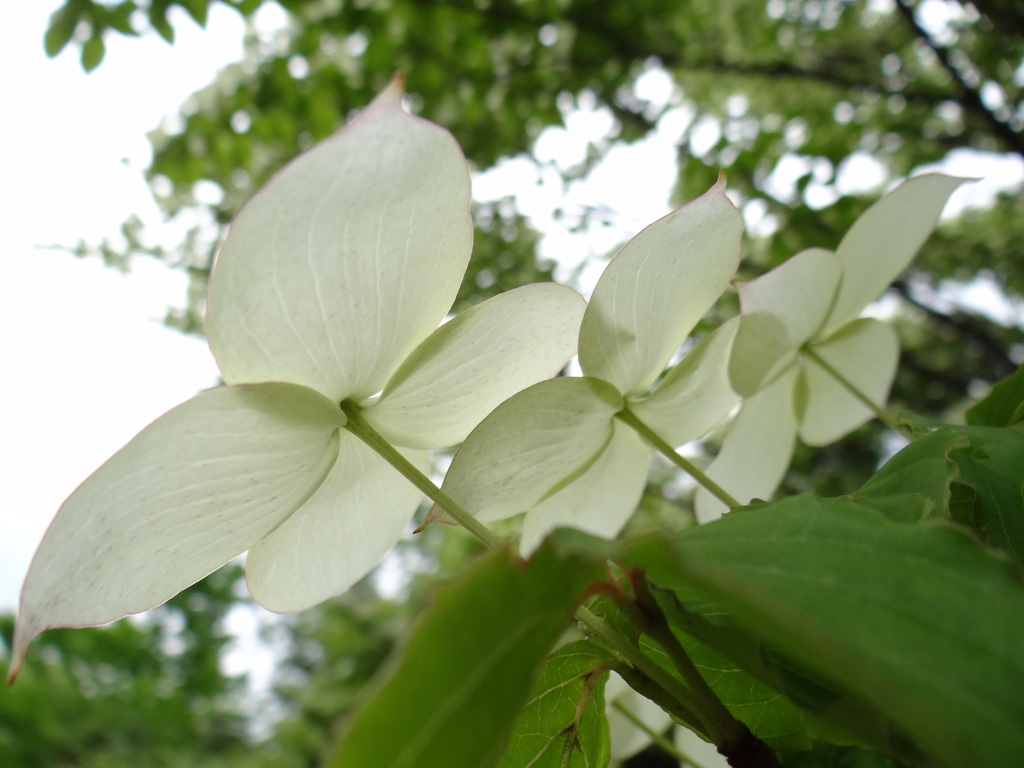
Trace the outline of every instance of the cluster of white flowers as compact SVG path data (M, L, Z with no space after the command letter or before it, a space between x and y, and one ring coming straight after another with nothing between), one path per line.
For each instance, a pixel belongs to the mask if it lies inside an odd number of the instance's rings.
M706 336L665 374L682 343L734 279L741 257L742 217L726 197L724 177L706 194L650 225L611 260L588 305L574 290L555 284L530 285L501 295L441 324L462 281L472 248L470 176L460 149L447 131L403 111L399 78L349 125L291 162L243 208L229 230L212 275L206 333L226 386L200 394L156 420L84 482L63 505L40 546L24 584L11 668L15 675L34 636L50 626L93 626L154 607L247 550L246 578L255 600L273 611L297 611L344 591L371 570L402 535L423 496L349 428L354 413L422 472L428 470L428 451L462 443L441 489L483 522L526 512L521 549L528 553L556 526L573 526L605 537L616 537L638 504L646 480L650 448L622 414L646 425L671 447L702 437L744 402L710 474L739 503L771 495L788 463L795 435L816 446L840 438L873 414L847 385L880 407L885 403L899 351L891 328L857 316L906 265L933 227L958 179L937 175L915 177L881 200L854 225L836 252L808 250L739 290L743 313ZM696 502L703 520L720 515L726 505L701 491ZM583 377L551 378L578 352Z

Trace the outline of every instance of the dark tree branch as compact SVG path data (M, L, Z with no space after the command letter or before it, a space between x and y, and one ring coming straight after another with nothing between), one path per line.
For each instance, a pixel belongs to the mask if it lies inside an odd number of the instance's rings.
M983 102L979 90L971 86L966 82L958 68L953 64L948 50L937 43L931 36L917 21L913 10L905 0L895 0L897 10L914 32L933 52L961 90L961 101L968 110L978 115L988 124L994 135L1004 143L1007 149L1024 157L1024 138L1008 124L999 119Z
M1007 356L1004 344L985 328L981 319L976 316L960 311L946 314L914 297L905 281L899 280L892 284L893 290L907 303L926 314L932 320L953 330L966 339L980 346L990 358L996 368L990 372L997 379L1010 375L1017 369Z

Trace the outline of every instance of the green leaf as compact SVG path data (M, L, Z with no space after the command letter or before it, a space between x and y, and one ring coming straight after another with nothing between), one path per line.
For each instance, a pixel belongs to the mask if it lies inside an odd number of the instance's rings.
M1011 426L1024 419L1024 365L1012 375L994 385L990 393L966 412L967 423L973 425L998 427Z
M79 21L79 15L69 3L51 15L49 25L44 36L44 49L47 57L54 57L64 49L73 36Z
M499 404L522 389L557 374L575 352L579 326L586 305L579 293L553 282L526 286L499 295L468 310L437 329L405 360L389 381L378 402L366 411L366 419L395 444L412 447L435 449L463 442L470 431Z
M312 388L336 401L364 399L380 391L406 356L438 327L455 298L470 255L472 239L468 167L458 146L448 131L406 113L401 106L401 81L399 77L350 124L289 163L237 215L223 244L211 279L206 328L210 347L228 384L283 380Z
M691 636L677 632L677 637L704 679L722 702L738 720L746 725L754 735L766 742L774 750L790 751L805 749L810 746L803 713L792 703L775 690L758 680L735 663ZM641 648L664 668L682 681L663 650L646 636L641 642Z
M1024 480L1021 476L1021 468L1024 464L1024 434L1013 428L945 425L931 425L926 429L919 423L919 437L903 449L851 497L857 502L880 510L892 519L908 522L929 517L948 517L975 530L989 544L1008 553L1020 564L1024 555Z
M951 499L951 485L958 477L957 468L951 457L952 451L969 445L967 435L953 429L940 429L924 435L903 448L851 497L857 503L880 510L891 519L912 522L929 517L943 517L948 513Z
M742 217L725 195L725 176L705 194L650 225L627 243L608 265L597 284L582 323L579 342L579 359L584 374L609 381L624 394L636 394L652 384L699 320L726 289L737 268L741 254Z
M39 547L23 586L12 667L16 671L31 639L43 629L56 626L94 626L154 607L256 544L310 498L331 470L337 457L342 413L331 403L313 391L286 383L213 389L169 411L151 424L82 483L62 506Z
M167 42L173 44L175 39L175 33L173 28L167 19L167 5L162 2L158 3L154 2L150 7L148 16L150 24L160 35Z
M608 722L605 713L604 689L611 657L606 651L586 641L579 641L561 647L550 656L516 722L508 748L500 763L501 768L592 768L607 765L610 755Z
M963 430L970 438L970 446L955 450L951 454L959 469L961 481L975 490L972 500L961 497L960 519L967 518L989 544L1007 552L1019 563L1024 564L1024 450L1024 434L1012 428L967 427Z
M694 589L719 603L747 634L832 686L840 698L859 699L888 719L894 726L884 744L852 717L845 724L850 732L874 738L875 745L907 757L922 749L932 762L945 765L1010 768L1024 764L1024 734L1018 717L1024 706L1024 655L1020 651L1024 628L1024 587L1018 570L970 537L946 525L897 523L847 500L801 496L732 513L712 524L689 529L677 537L671 562L655 559L651 577L665 587Z
M85 72L90 72L96 68L101 63L105 53L105 45L99 32L94 31L93 35L83 44L81 52L81 63L82 67Z
M658 590L655 594L671 625L719 652L757 680L782 694L805 712L806 735L814 733L845 742L850 740L849 722L855 723L858 736L866 742L885 743L891 730L890 724L878 715L875 709L856 697L844 695L839 689L741 628L719 604L704 599L701 594L690 590ZM657 569L674 558L663 541L664 551L641 546L641 561ZM804 734L794 732L789 736L798 742L803 740Z
M902 765L883 753L868 750L854 746L842 746L818 741L811 750L786 756L785 764L786 768L906 768Z
M599 567L574 558L559 558L550 547L542 547L526 565L506 550L488 554L455 581L439 590L431 605L414 626L405 645L367 704L355 714L328 764L334 768L443 766L447 768L487 768L496 764L507 747L509 736L548 652L563 630L587 583L600 577Z
M200 27L205 27L207 22L208 14L208 0L179 0L179 4L185 8L190 15Z
M127 36L137 37L139 33L132 25L132 15L137 9L136 3L132 0L126 0L115 7L109 12L108 20L110 27Z

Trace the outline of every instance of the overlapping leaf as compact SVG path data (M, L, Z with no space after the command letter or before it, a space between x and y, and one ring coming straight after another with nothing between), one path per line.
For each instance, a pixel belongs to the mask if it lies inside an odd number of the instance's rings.
M444 766L448 768L485 768L496 765L507 747L518 711L528 701L530 690L548 652L564 628L587 583L601 575L597 565L575 557L561 557L543 546L527 565L505 550L488 555L448 586L440 590L424 615L419 619L395 662L376 688L370 701L354 716L328 764L333 768Z
M885 748L907 757L922 753L938 765L1010 768L1024 763L1024 734L1018 724L1024 704L1024 657L1020 653L1020 638L1024 636L1024 584L1017 569L970 537L945 525L896 523L851 502L802 496L736 513L679 535L666 559L651 550L633 552L661 585L696 590L718 602L750 638L779 651L833 688L820 705L819 717L828 714L862 737L881 739ZM892 724L888 730L864 732L858 719L841 717L844 701L860 702Z
M611 658L607 652L584 640L561 647L550 656L516 722L507 750L500 763L500 768L602 768L607 765L610 755L608 722L605 716L604 686L608 676L607 669Z

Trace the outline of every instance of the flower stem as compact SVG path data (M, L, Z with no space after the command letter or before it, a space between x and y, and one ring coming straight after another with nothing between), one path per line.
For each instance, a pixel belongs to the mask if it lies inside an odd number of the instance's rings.
M801 348L801 353L825 371L888 427L902 433L909 439L913 439L913 434L902 426L897 420L869 398L855 385L844 376L834 367L821 357L808 343Z
M490 549L500 549L503 544L502 540L444 492L363 419L359 407L345 400L340 406L348 419L344 427L383 458L452 518ZM664 670L625 637L583 605L575 611L575 617L637 670L666 692L694 720L704 726L707 718L698 716L705 711L701 701L688 689ZM720 734L712 721L704 729L710 738Z
M693 766L700 765L695 761L685 754L661 734L654 731L618 700L611 701L612 707L626 718L634 725L648 735L659 747L681 763Z
M373 428L362 416L358 407L346 401L340 405L347 418L345 428L381 456L416 487L441 508L454 520L491 549L499 548L502 542L496 535L444 492Z
M742 504L692 463L683 457L631 411L626 407L615 416L631 427L649 443L677 466L692 477L702 486L730 508L738 507Z
M631 642L585 606L579 606L575 613L575 617L593 631L594 635L625 659L635 669L663 690L682 707L681 717L689 722L695 722L712 740L717 733L713 723L708 723L701 703L693 693L650 658L644 654Z
M714 692L698 670L691 658L674 633L650 589L645 577L638 571L629 578L634 588L636 604L640 613L639 628L660 645L686 683L688 688L700 703L700 711L704 712L723 736L723 741L714 741L721 746L734 746L741 743L748 733L747 728L736 719Z

